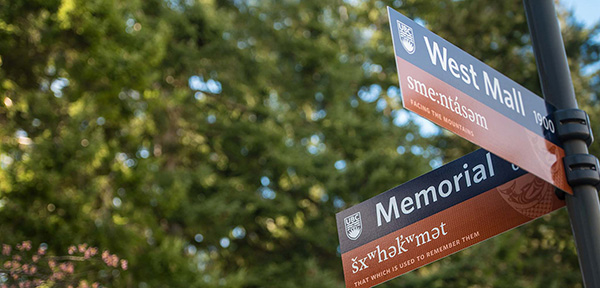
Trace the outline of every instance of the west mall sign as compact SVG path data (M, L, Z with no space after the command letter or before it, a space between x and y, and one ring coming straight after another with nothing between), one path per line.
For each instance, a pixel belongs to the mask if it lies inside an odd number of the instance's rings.
M563 163L564 152L556 135L554 123L547 116L556 109L541 98L507 77L401 14L388 7L389 16L398 72L404 107L511 162L568 193L573 193L566 180Z

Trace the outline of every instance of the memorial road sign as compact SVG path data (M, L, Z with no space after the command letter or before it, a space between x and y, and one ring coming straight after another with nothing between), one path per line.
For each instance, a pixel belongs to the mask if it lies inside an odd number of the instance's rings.
M370 287L388 280L442 258L563 207L565 203L556 196L552 185L483 149L480 149L448 164L336 214L336 220L346 287Z
M568 193L572 191L566 180L563 163L564 152L556 135L553 120L548 117L555 109L541 98L507 77L440 37L401 14L388 7L388 11L399 79L404 107L513 163Z

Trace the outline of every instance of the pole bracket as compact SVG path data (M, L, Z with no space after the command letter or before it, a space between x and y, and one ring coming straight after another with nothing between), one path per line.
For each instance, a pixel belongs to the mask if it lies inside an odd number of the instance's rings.
M562 159L565 167L567 182L572 187L582 185L589 185L596 186L600 184L600 165L598 159L594 155L586 154L575 154L566 156Z
M554 112L553 115L554 121L557 126L557 136L563 143L568 140L579 139L585 141L588 147L591 145L594 140L591 128L588 114L584 111L579 109L562 109Z

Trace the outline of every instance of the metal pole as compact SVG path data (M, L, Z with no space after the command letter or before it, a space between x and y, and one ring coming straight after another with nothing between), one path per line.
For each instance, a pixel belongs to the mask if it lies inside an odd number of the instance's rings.
M532 40L543 94L546 100L552 104L558 109L578 108L560 29L558 23L553 0L524 0L525 11ZM573 186L573 195L566 194L566 204L571 224L585 287L600 287L600 204L597 189L591 185ZM588 148L584 140L575 139L563 142L566 155L581 154L588 154Z

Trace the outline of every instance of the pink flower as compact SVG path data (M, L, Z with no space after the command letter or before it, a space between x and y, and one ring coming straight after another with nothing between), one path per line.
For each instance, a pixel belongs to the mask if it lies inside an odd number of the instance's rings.
M4 264L4 268L6 269L10 269L12 265L12 262L10 261L6 261Z
M110 267L118 267L119 263L119 257L115 254L110 254L108 250L105 250L102 254L102 259L105 264Z
M63 279L64 277L64 273L60 272L56 272L52 275L51 279L53 278L59 280Z
M95 247L90 247L85 251L84 256L85 259L89 259L94 256L98 253L98 249Z
M40 257L39 255L36 255L32 256L32 259L34 263L37 263L39 261Z
M81 280L78 286L78 288L89 288L89 286L87 282L88 281L82 280Z
M111 257L111 260L112 266L116 268L118 266L119 260L118 256L115 254L114 253Z
M124 270L127 270L128 266L128 261L124 259L121 259L120 264L121 264L121 268Z
M64 262L66 263L62 263L59 265L59 269L64 272L68 274L73 274L74 272L74 267L73 263L69 262Z
M10 255L12 248L10 245L4 244L2 246L2 254L6 256Z
M77 248L74 246L70 246L68 249L68 254L71 255L72 255L76 252Z
M107 260L110 255L109 251L108 250L104 250L106 251L103 251L102 256L101 256L103 261L106 262L107 262Z
M80 253L84 253L85 252L87 248L87 244L83 243L85 244L82 244L78 245L78 250Z
M31 241L27 240L28 241L23 241L21 245L22 245L23 249L27 251L31 250L32 246Z

